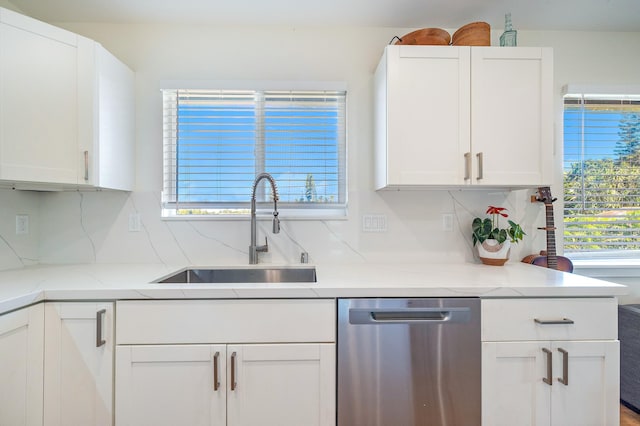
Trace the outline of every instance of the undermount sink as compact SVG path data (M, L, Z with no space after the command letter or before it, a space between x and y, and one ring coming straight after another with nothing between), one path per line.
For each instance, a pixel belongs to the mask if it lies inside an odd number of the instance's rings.
M266 268L218 268L214 269L192 268L187 268L158 279L153 283L299 283L311 283L316 282L316 271L314 267L295 268L279 267L270 267Z

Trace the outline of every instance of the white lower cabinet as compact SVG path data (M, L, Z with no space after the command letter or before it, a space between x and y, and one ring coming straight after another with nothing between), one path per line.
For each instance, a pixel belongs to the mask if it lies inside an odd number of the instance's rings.
M45 303L44 417L44 426L84 425L108 426L113 424L113 350L114 346L113 303L81 302L70 302L66 303Z
M214 426L226 424L226 361L226 349L224 345L167 345L165 346L118 346L116 350L116 419L118 425L201 425ZM214 375L217 362L219 386L214 386L216 379Z
M229 425L242 426L265 425L281 426L290 425L320 426L335 424L335 344L272 344L270 345L229 345L227 349L228 369L227 379L228 387L227 417Z
M37 426L42 425L43 365L43 347L44 329L43 304L39 304L0 316L0 425L15 426Z
M483 426L619 426L619 343L617 339L617 301L611 299L545 299L483 300L482 382ZM597 326L585 325L599 322Z
M178 345L156 346L118 346L116 354L116 368L118 372L116 389L117 425L173 425L182 424L194 426L238 425L309 426L334 424L335 344L249 344L244 345Z
M116 363L116 425L121 426L160 426L165 425L214 426L218 425L239 426L335 426L335 371L336 357L335 334L335 300L200 300L184 301L118 301Z

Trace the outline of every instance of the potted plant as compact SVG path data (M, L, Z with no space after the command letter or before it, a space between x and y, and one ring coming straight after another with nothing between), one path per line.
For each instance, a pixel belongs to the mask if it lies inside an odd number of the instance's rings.
M521 240L525 234L521 226L511 220L507 220L508 227L501 228L499 224L500 217L507 218L506 208L501 207L489 206L486 213L491 216L483 219L476 217L472 223L473 246L477 246L480 259L483 263L493 265L502 265L508 260L508 256L511 243L516 243Z

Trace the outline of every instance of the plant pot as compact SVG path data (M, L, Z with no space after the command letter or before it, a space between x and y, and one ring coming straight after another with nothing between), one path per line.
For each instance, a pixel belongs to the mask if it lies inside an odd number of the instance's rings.
M476 245L481 262L484 264L496 266L502 266L508 260L511 243L508 239L502 243L498 243L498 241L494 239L486 239L483 243Z

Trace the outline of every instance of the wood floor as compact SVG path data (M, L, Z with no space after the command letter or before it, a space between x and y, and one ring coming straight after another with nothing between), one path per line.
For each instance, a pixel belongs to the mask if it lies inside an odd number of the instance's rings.
M620 407L620 426L640 426L640 414L637 413L622 405Z

